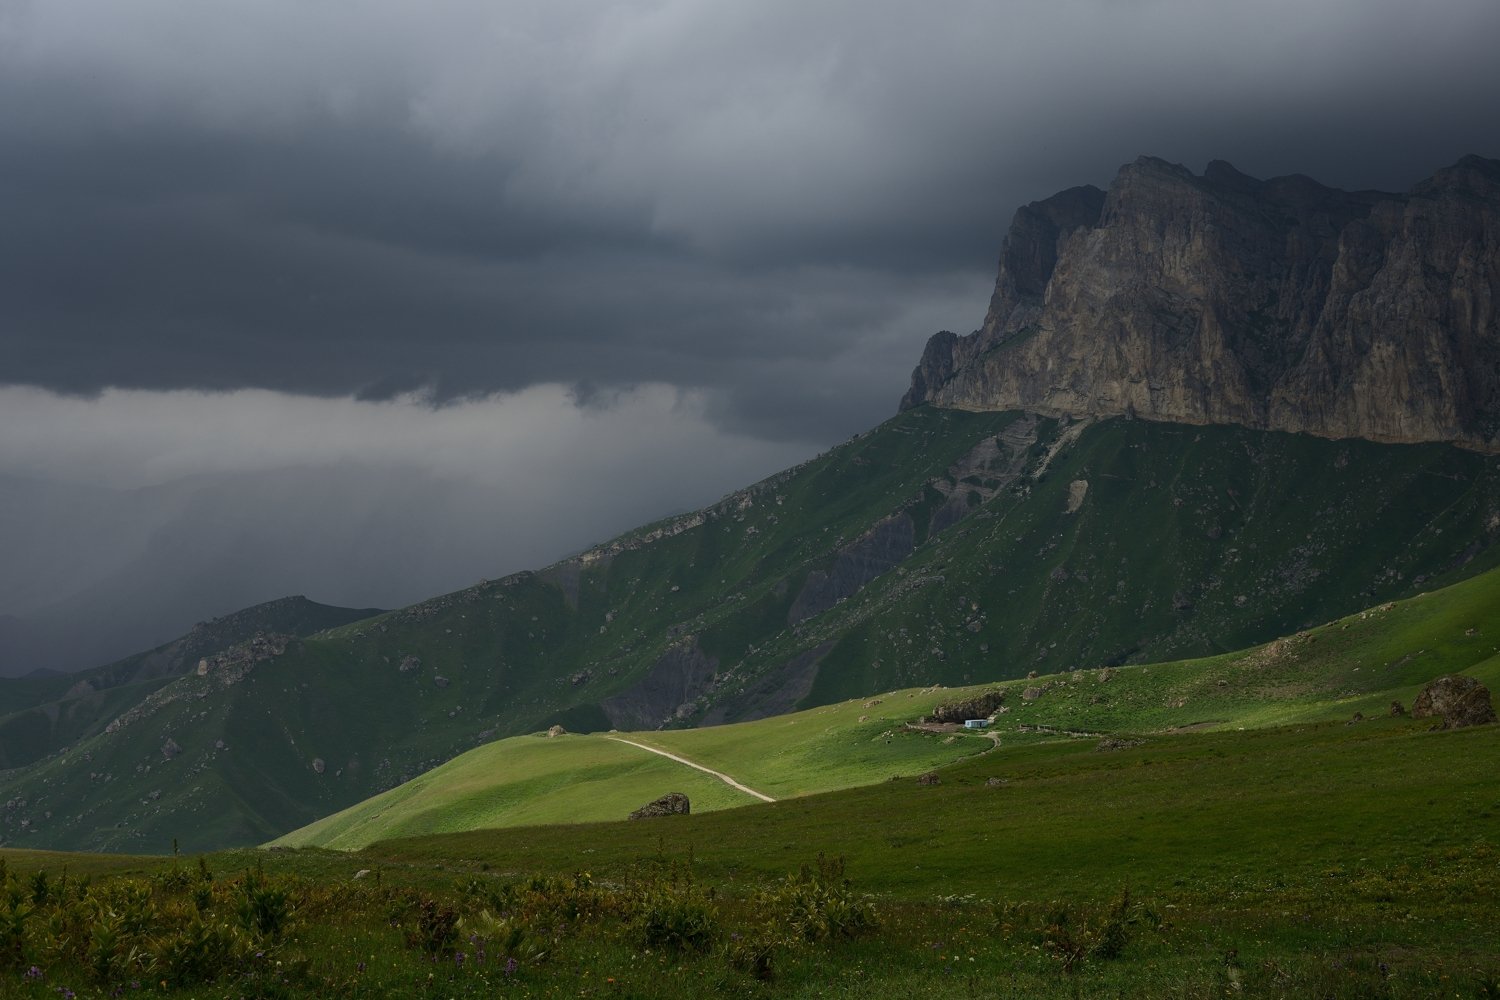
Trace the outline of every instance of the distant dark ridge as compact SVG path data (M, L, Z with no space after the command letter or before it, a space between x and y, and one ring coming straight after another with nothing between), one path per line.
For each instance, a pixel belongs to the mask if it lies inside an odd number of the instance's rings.
M114 716L166 682L193 669L201 659L213 656L262 632L304 636L380 614L380 609L350 609L320 604L300 595L276 599L194 625L187 634L160 646L99 667L72 673L40 670L21 678L0 679L0 768L15 768L36 760L104 727Z

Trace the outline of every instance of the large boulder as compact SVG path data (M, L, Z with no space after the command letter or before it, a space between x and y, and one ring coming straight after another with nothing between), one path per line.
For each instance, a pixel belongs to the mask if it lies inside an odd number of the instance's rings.
M629 819L634 820L654 817L674 815L686 815L690 813L690 801L684 793L674 792L663 796L641 807L630 814Z
M1448 675L1433 680L1426 685L1413 703L1411 714L1419 718L1437 716L1442 720L1441 729L1451 729L1496 722L1497 718L1488 689L1476 679L1461 675Z
M989 718L1003 703L1006 696L1004 690L994 689L967 700L941 704L935 707L927 719L934 723L962 723L967 720Z

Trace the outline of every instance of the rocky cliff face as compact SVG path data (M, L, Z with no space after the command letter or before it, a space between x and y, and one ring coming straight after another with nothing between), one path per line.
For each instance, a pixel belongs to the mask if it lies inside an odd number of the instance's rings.
M930 339L901 408L925 403L968 410L1022 409L1047 415L1125 415L1192 424L1216 423L1390 442L1448 441L1491 453L1500 449L1500 162L1471 155L1404 194L1337 191L1300 176L1258 181L1216 161L1202 174L1146 157L1122 169L1108 191L1077 187L1019 210L1005 241L994 295L983 327L966 337L942 332Z

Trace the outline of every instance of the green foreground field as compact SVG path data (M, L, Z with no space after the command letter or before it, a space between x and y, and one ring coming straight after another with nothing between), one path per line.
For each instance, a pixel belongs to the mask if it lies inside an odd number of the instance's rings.
M905 780L743 809L649 821L495 830L386 842L361 852L243 851L208 856L201 921L235 931L246 955L206 985L167 948L140 989L181 996L829 996L1484 996L1500 979L1494 935L1500 890L1499 726L1437 732L1418 719L1296 725L1254 732L1185 732L1107 754L1079 741L1036 744L955 764L931 787ZM38 868L74 879L88 871L96 893L122 881L149 887L161 912L187 908L198 877L192 861L6 852L13 878L9 906L30 893ZM54 997L53 987L110 992L89 970L87 943L73 956L47 939L48 915L38 912L0 976L2 995ZM246 874L259 866L294 906L285 927L273 936L242 929ZM419 942L424 916L450 909L466 923L431 954ZM785 877L821 855L844 858L845 869L812 890ZM769 955L764 969L745 956L745 948ZM868 906L875 927L849 916ZM808 939L808 921L834 929ZM34 964L45 979L24 978Z

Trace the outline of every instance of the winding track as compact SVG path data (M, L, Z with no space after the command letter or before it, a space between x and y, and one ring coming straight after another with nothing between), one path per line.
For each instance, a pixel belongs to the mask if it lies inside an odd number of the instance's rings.
M748 787L728 775L664 750L644 744L610 735L608 739L630 745L662 756L706 773L715 777L739 791L766 802L775 802L776 799Z

